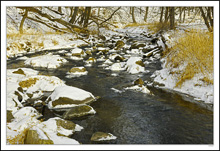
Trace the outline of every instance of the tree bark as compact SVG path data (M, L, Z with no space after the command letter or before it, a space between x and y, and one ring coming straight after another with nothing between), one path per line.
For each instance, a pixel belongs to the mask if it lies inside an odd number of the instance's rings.
M147 22L148 10L149 7L146 7L146 13L145 11L144 21Z
M58 12L62 13L62 8L60 7L58 7Z
M84 26L84 28L88 26L88 22L90 15L91 11L91 7L86 7L85 12L85 18L83 28Z
M169 18L169 7L166 7L165 16L165 23L167 23Z
M74 10L74 12L69 22L72 24L75 22L76 17L78 13L79 7L75 7Z
M134 7L130 8L132 9L132 17L133 23L137 23L136 22L134 14Z
M160 22L161 24L163 21L163 15L164 7L161 7Z
M24 14L20 24L19 30L20 34L23 34L23 26L24 22L28 15L28 11L29 10L25 9L25 14Z
M206 25L209 31L211 32L212 30L210 27L207 17L206 17L202 7L199 7L201 14Z
M175 10L174 12L175 8L176 7L170 7L170 29L174 29L175 27Z

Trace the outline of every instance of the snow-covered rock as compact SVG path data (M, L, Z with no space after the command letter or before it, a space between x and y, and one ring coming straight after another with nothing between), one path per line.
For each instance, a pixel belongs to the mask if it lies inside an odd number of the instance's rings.
M63 58L58 55L47 54L47 55L40 56L29 58L24 62L26 65L30 65L34 67L40 67L53 68L57 68L61 66L62 64L67 62L67 60Z
M52 94L48 97L47 101L49 101L48 104L48 108L52 109L57 108L62 108L73 107L82 104L86 104L91 102L95 100L95 97L89 92L75 87L69 86L60 86L56 88L55 89Z
M77 77L84 75L87 75L88 73L88 71L86 71L85 67L74 67L70 69L71 70L66 73L69 75L65 76L68 78Z
M135 74L141 72L145 72L145 68L142 66L141 66L135 62L142 61L141 57L131 57L127 60L126 65L127 71L132 74Z

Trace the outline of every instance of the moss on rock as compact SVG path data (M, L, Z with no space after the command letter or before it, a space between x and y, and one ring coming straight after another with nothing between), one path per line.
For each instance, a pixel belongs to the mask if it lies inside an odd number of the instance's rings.
M140 61L136 61L135 63L143 67L145 67L145 63L144 65L143 61L139 60Z
M30 78L27 80L19 82L19 86L23 88L28 88L33 85L35 84L38 79L39 78Z
M105 138L113 136L108 133L101 132L97 132L93 134L91 138L91 141L101 141L102 138Z
M75 100L65 97L59 97L59 99L55 100L52 102L52 106L54 107L58 105L65 105L72 104L76 104L76 105L89 103L95 100L93 97L89 97L84 100L80 101L82 100Z
M144 81L143 80L139 78L140 79L138 79L134 81L134 85L140 85L140 86L144 85Z
M118 40L115 45L116 46L116 50L117 50L123 47L125 44L122 40Z
M28 130L26 137L24 141L24 144L54 144L53 141L48 138L48 140L42 139L40 139L38 134L36 130Z
M71 73L80 72L85 72L86 70L83 66L83 68L74 67L72 68L71 68L69 72Z
M81 105L79 106L73 107L73 108L63 114L63 118L66 119L71 119L77 117L86 116L84 115L94 114L89 111L93 110L93 108L87 105Z
M71 130L75 130L76 124L72 122L67 120L57 119L56 118L56 123L58 127L60 126L64 128L65 129Z

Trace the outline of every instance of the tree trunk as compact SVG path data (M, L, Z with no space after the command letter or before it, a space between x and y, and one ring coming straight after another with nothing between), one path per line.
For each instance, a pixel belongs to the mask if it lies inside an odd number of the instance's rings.
M165 23L167 23L169 18L169 7L166 7L165 16Z
M28 11L29 10L25 9L25 14L24 14L20 24L19 30L20 34L23 34L23 26L24 22L28 15Z
M179 7L179 20L180 24L182 21L182 11L184 8Z
M204 12L202 8L203 7L199 7L201 14L207 27L210 32L213 30L210 28L210 27L207 17L206 17Z
M207 16L209 20L211 26L213 29L213 18L211 16L211 7L208 7L207 14Z
M174 12L175 8L176 7L170 7L170 29L174 29L175 27L175 10Z
M183 18L182 22L184 23L185 21L185 12L186 8L184 6L183 11Z
M163 22L162 18L163 20L163 15L164 7L161 7L160 22L161 23Z
M133 23L137 23L136 22L134 14L134 7L132 7L132 17Z
M88 26L88 22L90 15L91 11L91 7L86 7L85 12L85 18L83 28L84 26L84 28Z
M75 7L74 10L74 12L70 21L69 22L73 24L75 21L76 17L78 13L79 7Z
M148 10L149 7L146 7L146 13L145 11L144 21L147 22Z
M58 7L58 12L62 13L62 8L60 7Z

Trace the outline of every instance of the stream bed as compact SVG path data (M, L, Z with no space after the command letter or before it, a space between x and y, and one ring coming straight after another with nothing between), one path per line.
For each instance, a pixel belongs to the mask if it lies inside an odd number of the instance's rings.
M24 61L13 59L7 61L7 68L10 69L24 67L32 68L39 71L43 75L57 76L64 81L66 85L77 87L90 92L95 96L99 96L101 98L91 104L97 114L84 117L84 118L73 120L74 123L78 124L84 128L82 131L74 133L71 137L83 144L91 144L90 137L91 139L92 134L98 131L111 133L117 137L117 139L108 143L113 144L213 144L213 111L205 107L188 100L193 100L193 98L189 96L184 96L178 93L168 91L152 86L147 88L155 95L147 94L131 90L124 90L124 88L132 84L133 81L140 77L145 81L149 81L152 80L150 76L157 70L161 70L161 64L159 59L151 61L146 58L145 60L150 62L145 68L150 71L148 73L130 74L124 71L116 71L106 70L99 66L103 62L98 62L90 67L86 67L88 74L80 77L70 78L66 78L66 72L75 66L84 66L83 60L79 61L72 60L62 54L60 55L69 61L57 69L33 68L34 67L24 65ZM45 106L42 111L44 120L57 116L58 115L51 111ZM42 52L37 52L34 54L30 54L24 55L28 57L40 55L50 52L56 54L57 50L50 50ZM111 76L112 72L118 74L118 76ZM118 92L114 91L114 89L120 90ZM71 49L64 49L68 51Z

